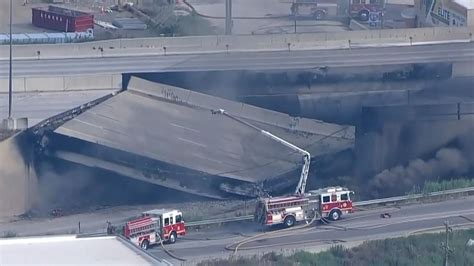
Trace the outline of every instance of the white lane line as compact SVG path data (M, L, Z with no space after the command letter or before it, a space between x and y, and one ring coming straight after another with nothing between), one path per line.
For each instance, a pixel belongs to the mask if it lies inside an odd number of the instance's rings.
M216 163L221 164L224 162L217 160L216 160L206 157L204 157L200 155L195 153L192 153L190 154L200 159L206 160Z
M197 133L200 133L200 131L195 129L190 128L183 126L172 123L169 124L175 127L181 128L187 130Z
M200 143L199 143L186 139L182 138L178 138L179 140L193 144L199 146L203 147L207 147L208 146Z

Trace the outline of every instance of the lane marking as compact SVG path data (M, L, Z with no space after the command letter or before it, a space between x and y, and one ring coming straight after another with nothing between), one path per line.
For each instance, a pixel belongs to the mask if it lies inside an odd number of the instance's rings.
M190 128L183 126L172 123L169 124L175 127L191 131L196 133L200 133L200 131L195 129Z
M206 157L204 157L200 155L195 153L192 153L190 154L200 159L202 159L206 160L220 164L223 164L223 162L218 160L216 160Z
M178 138L179 140L189 143L199 146L203 147L207 147L208 146L200 143L199 143L186 139L182 138Z

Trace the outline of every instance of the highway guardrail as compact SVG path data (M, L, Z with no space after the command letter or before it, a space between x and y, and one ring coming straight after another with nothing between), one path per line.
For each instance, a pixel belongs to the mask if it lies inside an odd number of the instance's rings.
M424 199L433 197L444 196L474 192L474 187L467 187L469 188L464 188L433 192L429 193L425 193L393 197L371 200L364 201L354 202L354 207L360 207L374 205L392 204L406 202L412 200ZM187 222L186 225L188 227L194 227L205 226L215 224L225 223L236 222L248 221L253 219L253 215L248 215L244 216L226 218L207 220L198 221L192 222Z
M415 194L403 196L392 197L372 200L362 201L356 202L355 201L353 205L357 207L361 206L376 205L394 203L398 203L407 201L440 196L445 196L455 194L459 194L471 192L474 192L474 187L469 187L467 188L463 188L448 190L433 192L427 193Z
M191 222L186 222L186 226L189 227L193 227L209 225L214 224L224 223L237 222L249 220L251 220L253 219L253 215L248 215L244 216L234 217L224 218L218 219L206 220Z

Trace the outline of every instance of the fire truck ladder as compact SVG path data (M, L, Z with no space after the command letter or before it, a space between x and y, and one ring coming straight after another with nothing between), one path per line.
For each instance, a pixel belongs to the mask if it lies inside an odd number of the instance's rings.
M295 191L295 195L304 195L305 191L306 183L309 171L311 157L309 152L302 149L290 143L279 137L274 135L269 132L262 129L226 112L226 111L222 109L216 110L211 110L212 114L221 114L258 131L263 135L268 137L289 148L296 152L297 152L303 155L303 165L299 181Z

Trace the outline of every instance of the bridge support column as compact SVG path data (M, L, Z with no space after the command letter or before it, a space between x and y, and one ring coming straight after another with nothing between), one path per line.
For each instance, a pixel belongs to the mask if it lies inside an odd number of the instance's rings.
M32 204L36 201L37 179L32 162L31 153L32 155L31 147L25 148L27 146L25 134L21 133L20 134L9 138L0 143L0 220L7 220L16 215L24 214L31 208Z
M474 63L471 59L471 61L459 62L454 62L452 66L452 76L453 78L460 77L474 77Z

